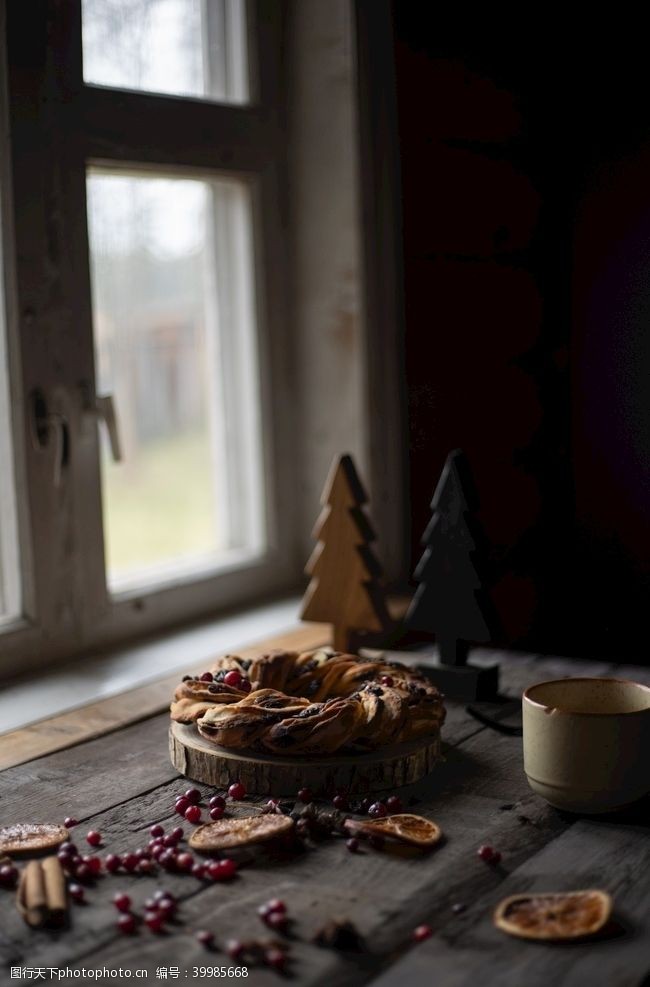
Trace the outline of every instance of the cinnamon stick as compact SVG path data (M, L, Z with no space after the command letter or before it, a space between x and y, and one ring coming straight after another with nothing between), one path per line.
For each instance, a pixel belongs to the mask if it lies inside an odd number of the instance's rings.
M47 902L43 871L41 867L40 861L34 860L28 863L22 872L18 889L17 902L18 908L27 923L33 927L39 927L44 924L47 914Z
M66 883L63 871L59 860L54 856L50 856L41 862L44 881L49 924L60 925L64 923L67 909Z

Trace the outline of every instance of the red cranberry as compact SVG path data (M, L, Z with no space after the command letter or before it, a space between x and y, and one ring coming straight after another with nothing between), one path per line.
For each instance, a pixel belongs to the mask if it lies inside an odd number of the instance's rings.
M210 809L217 808L225 809L226 805L226 799L220 795L216 795L211 797L208 804Z
M421 942L431 937L433 931L428 924L422 924L415 928L412 933L412 939L416 942Z
M102 862L100 858L96 856L88 856L83 858L84 863L87 865L93 875L97 875L101 873L102 867Z
M190 804L198 804L201 800L202 795L200 791L196 788L190 788L184 793L184 797L188 800Z
M168 898L163 898L158 900L157 909L163 920L172 918L176 910L176 903Z
M165 889L157 889L154 893L153 898L158 901L166 900L171 902L175 905L176 900L174 895L169 891Z
M275 898L268 901L266 905L269 912L277 912L286 913L287 909L286 903L282 899Z
M502 855L490 845L481 845L477 852L480 859L487 863L499 864Z
M191 872L193 876L200 880L204 879L206 874L206 865L202 863L195 863L192 868Z
M241 958L244 952L244 945L241 941L234 939L236 940L229 940L226 944L226 952L230 959L236 961Z
M117 910L124 913L129 912L131 905L131 900L129 895L123 892L119 892L114 895L113 899L113 903Z
M367 814L370 807L372 803L372 798L366 797L360 802L359 807L359 814Z
M144 916L144 922L151 931L155 933L160 933L162 930L164 922L164 917L157 911L147 911Z
M121 866L121 859L118 855L114 854L108 854L105 860L105 867L108 872L113 873L117 872Z
M82 882L86 882L90 881L93 876L93 872L88 865L82 862L74 869L74 873L77 880Z
M333 806L338 810L343 810L347 808L347 799L342 795L336 795L332 801Z
M346 840L346 845L347 849L351 852L357 852L359 848L359 842L357 838L352 837Z
M216 806L209 810L210 817L214 822L222 818L224 814L224 809L220 807Z
M283 913L279 912L270 912L263 918L268 927L278 931L283 931L286 929L288 922L287 916Z
M194 863L194 859L191 853L187 852L183 852L178 855L176 860L177 866L180 871L189 872L192 868Z
M118 919L117 926L120 932L124 934L132 934L135 932L137 924L135 916L131 914L122 914Z
M212 682L213 680L213 675L212 673L208 671L209 672L204 672L200 677L200 681L208 682Z
M146 875L153 873L155 871L155 867L154 863L150 860L145 858L146 859L141 859L138 863L136 870L137 874Z
M228 789L228 795L233 799L238 800L243 799L246 795L246 790L244 785L239 780L230 785Z
M78 852L77 847L75 844L69 841L66 841L59 846L59 852L73 855Z
M247 694L251 692L252 686L250 681L246 678L242 678L241 683L240 681L239 689Z
M164 835L162 842L163 847L168 848L173 848L177 845L178 839L171 833Z
M235 862L231 859L226 858L210 863L207 868L208 874L213 881L223 881L231 879L236 874L237 866Z
M133 852L129 852L122 856L122 866L129 872L134 872L139 862L137 855Z
M184 815L187 809L190 805L189 800L185 796L181 796L176 800L175 807L175 812L182 816Z
M198 942L202 945L206 947L210 947L213 943L214 939L214 934L207 930L201 930L196 932L196 938Z
M0 867L0 885L10 888L14 887L18 878L18 871L16 867L11 864L6 864Z
M79 902L83 901L85 896L85 892L84 888L80 885L76 883L69 883L68 889L70 896L74 901Z
M153 824L150 829L150 833L151 837L155 839L164 836L165 831L164 828L161 824Z
M154 860L159 861L162 855L168 851L163 844L159 844L152 849L152 856Z
M179 842L184 838L184 832L183 827L179 826L174 828L171 834L175 841Z
M99 846L102 841L102 836L98 831L92 830L87 833L86 840L90 846Z
M403 806L401 800L398 796L392 795L386 801L386 807L389 813L401 813L403 810Z
M69 816L64 819L64 826L68 829L72 828L78 825L78 820Z
M196 805L190 805L185 812L185 817L189 823L199 823L201 819L201 809Z
M298 791L297 796L298 801L307 804L313 801L314 796L312 790L306 787L303 787Z
M385 675L380 678L381 684L387 687L392 687L394 684L394 679L389 675Z
M388 815L388 810L386 805L382 801L378 801L371 804L368 810L368 815L376 818L380 818L384 817Z
M176 868L176 854L174 850L170 849L165 849L158 859L158 863L164 868L169 871L174 871Z
M239 671L233 669L227 672L223 679L224 684L234 688L239 689L243 680L243 677Z
M275 948L271 948L264 953L264 962L271 967L278 970L283 970L286 965L286 955L282 950Z

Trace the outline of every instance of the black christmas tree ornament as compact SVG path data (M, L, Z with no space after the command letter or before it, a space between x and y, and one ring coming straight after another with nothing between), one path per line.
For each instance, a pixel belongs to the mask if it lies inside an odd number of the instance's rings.
M430 638L434 636L438 644L438 658L436 663L423 665L423 669L449 697L463 699L487 698L498 693L498 665L478 666L466 663L470 643L487 643L491 638L494 618L480 575L480 561L483 538L475 517L478 501L468 464L462 450L455 450L448 456L431 503L432 516L421 540L426 548L413 574L418 586L406 616L405 623L411 637Z

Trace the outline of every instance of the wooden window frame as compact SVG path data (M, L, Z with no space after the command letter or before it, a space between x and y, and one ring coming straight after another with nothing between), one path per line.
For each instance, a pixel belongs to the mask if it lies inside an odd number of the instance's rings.
M281 396L292 393L287 332L281 182L284 160L282 60L283 8L282 0L249 0L252 103L241 105L84 85L82 71L81 0L37 0L29 4L0 3L6 49L8 101L0 105L4 156L12 164L2 193L8 348L12 371L12 395L22 575L22 617L0 633L0 672L35 667L57 657L108 646L294 587L300 569L291 546L296 543L291 502L291 404ZM248 181L253 195L259 376L266 499L267 548L258 556L211 571L209 575L181 578L159 587L111 597L106 588L97 427L89 412L96 398L86 207L86 168L94 164L116 168L139 168L191 176L236 176ZM67 461L60 486L53 485L53 440L41 448L34 435L34 394L46 396L48 412L66 421Z

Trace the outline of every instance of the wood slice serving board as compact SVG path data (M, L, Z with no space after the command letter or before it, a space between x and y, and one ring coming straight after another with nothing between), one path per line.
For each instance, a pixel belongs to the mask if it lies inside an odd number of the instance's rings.
M346 788L351 794L389 789L415 782L429 773L440 758L440 738L435 736L366 753L302 757L279 757L252 752L229 750L211 743L199 734L196 726L171 722L169 737L171 761L178 771L190 779L223 789L236 780L241 780L250 794L281 796L294 796L301 787L309 787L317 794L327 794L338 788Z

